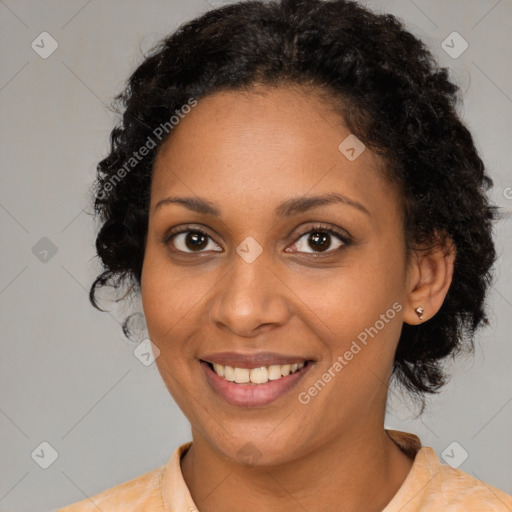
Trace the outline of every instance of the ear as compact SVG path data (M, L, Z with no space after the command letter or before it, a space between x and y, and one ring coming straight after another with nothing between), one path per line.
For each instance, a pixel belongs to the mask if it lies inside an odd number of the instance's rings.
M432 247L414 250L409 264L407 281L408 293L403 316L404 322L411 325L418 325L433 317L441 308L452 281L456 252L454 244L450 238L436 235L436 244ZM423 319L419 318L420 314L415 311L419 307L423 308L421 315Z

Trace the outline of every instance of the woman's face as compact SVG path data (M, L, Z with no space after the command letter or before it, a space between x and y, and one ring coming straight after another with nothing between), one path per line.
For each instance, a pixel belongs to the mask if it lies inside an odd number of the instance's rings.
M266 94L218 93L202 100L183 118L157 156L154 166L147 242L142 275L142 299L150 338L160 351L156 363L169 390L197 433L224 455L241 460L248 456L261 464L274 464L298 458L355 429L382 428L388 382L402 323L403 309L409 288L399 198L395 188L380 176L377 157L351 137L341 144L350 134L339 117L312 95L285 87L266 90ZM241 368L233 372L237 381L246 381L252 367L267 367L252 373L254 380L272 378L265 384L228 382L202 361ZM294 375L279 377L289 364L309 361ZM339 195L340 201L322 202L311 198ZM175 198L194 200L196 208L171 200ZM204 202L218 213L206 212ZM233 378L229 368L224 376Z

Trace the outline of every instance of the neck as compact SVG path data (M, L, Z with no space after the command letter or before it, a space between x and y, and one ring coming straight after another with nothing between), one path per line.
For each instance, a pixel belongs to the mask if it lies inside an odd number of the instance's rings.
M328 510L340 510L344 512L381 511L395 495L411 469L413 461L405 455L389 437L381 424L355 428L322 444L301 458L280 465L248 467L227 458L211 447L203 436L193 428L193 444L181 460L182 473L196 506L203 512L216 512L239 509L241 503L247 512L266 510L295 511L301 508L310 512L318 512Z

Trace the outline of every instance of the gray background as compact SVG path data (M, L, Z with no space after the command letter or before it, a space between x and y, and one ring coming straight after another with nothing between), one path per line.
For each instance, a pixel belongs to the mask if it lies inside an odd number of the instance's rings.
M183 22L222 2L195 0L36 1L8 0L0 2L0 108L2 185L0 195L0 221L3 240L0 279L0 303L3 331L0 376L0 440L1 450L0 509L6 511L46 511L78 501L164 464L175 447L191 438L189 426L162 383L155 365L146 367L133 356L135 345L125 339L118 323L125 312L114 308L111 314L97 312L89 305L87 291L99 267L94 258L95 223L88 212L88 189L93 180L96 162L106 155L108 136L116 117L105 108L152 44ZM512 314L512 231L510 215L495 226L499 256L496 283L488 300L493 312L490 326L477 337L476 358L457 361L451 382L420 420L405 398L393 393L386 426L416 433L440 455L455 440L448 453L460 460L466 451L469 455L459 468L512 494L512 384L510 375ZM368 6L400 16L412 32L423 38L466 93L460 112L469 125L495 183L492 200L511 214L512 200L511 146L512 88L510 27L512 0L478 0L378 0L367 2ZM460 32L470 47L457 59L448 56L440 45L452 31ZM44 60L30 46L42 31L48 31L60 46L51 56ZM48 469L42 469L30 455L45 440L58 452L58 457ZM58 251L44 262L36 243L46 236Z

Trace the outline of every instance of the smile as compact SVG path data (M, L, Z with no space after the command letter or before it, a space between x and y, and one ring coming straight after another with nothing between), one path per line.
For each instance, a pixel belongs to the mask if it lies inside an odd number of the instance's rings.
M250 369L248 368L241 368L209 363L211 368L215 371L215 373L229 382L242 383L262 384L266 383L270 380L277 380L294 373L304 367L306 360L300 363L280 365L271 365L267 367L263 366Z
M307 360L299 363L262 366L247 368L236 367L200 360L201 367L211 390L231 405L246 407L254 407L268 405L290 392L314 365L314 361Z

